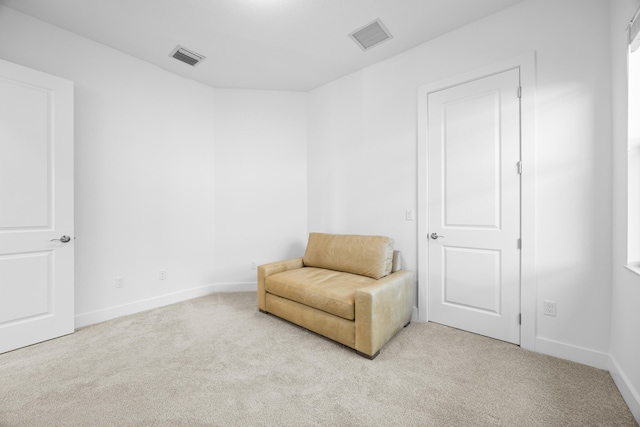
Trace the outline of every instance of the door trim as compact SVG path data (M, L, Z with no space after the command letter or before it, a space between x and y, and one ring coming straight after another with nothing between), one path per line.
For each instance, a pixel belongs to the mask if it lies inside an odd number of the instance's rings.
M535 66L535 52L530 52L465 73L419 87L418 94L418 147L417 151L418 191L418 312L420 321L428 321L428 255L429 251L428 238L428 178L427 145L428 141L427 98L429 94L454 86L513 69L519 69L522 90L521 105L521 160L523 166L521 180L521 236L522 242L521 251L520 296L521 316L520 341L522 349L535 350L537 290L535 250L535 96L536 87Z

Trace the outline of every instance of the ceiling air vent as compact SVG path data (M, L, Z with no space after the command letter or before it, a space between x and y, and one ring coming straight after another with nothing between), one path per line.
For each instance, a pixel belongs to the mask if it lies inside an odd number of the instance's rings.
M379 44L392 38L393 37L379 18L374 21L348 35L358 44L359 47L365 51Z
M194 67L204 60L206 59L206 57L189 50L181 46L177 46L171 53L170 56L189 65Z

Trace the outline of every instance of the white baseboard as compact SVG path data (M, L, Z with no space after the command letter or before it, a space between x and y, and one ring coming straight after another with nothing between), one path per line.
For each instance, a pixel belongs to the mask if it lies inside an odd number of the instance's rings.
M212 284L146 299L87 313L79 314L75 316L75 328L78 328L132 314L156 308L214 293L225 292L245 292L257 290L257 282L252 282L240 283L224 283Z
M535 352L544 354L572 361L605 370L609 370L609 354L566 344L543 338L537 337L535 340Z
M233 283L221 283L210 285L214 290L210 293L229 292L244 292L257 291L257 282L235 282Z
M609 371L617 387L626 403L633 415L637 423L640 424L640 394L632 385L614 358L610 357Z

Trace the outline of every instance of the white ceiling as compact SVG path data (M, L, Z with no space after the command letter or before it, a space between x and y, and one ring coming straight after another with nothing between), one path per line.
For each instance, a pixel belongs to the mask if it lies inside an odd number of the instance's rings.
M395 55L452 30L511 6L524 0L0 0L2 4L149 62L169 71L217 88L234 88L306 91ZM376 19L380 18L394 38L365 52L347 35ZM169 57L170 53L179 44L205 56L206 60L195 68Z

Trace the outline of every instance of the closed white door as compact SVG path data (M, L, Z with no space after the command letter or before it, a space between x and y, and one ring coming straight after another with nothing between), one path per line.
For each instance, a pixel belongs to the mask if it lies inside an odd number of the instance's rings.
M516 344L520 343L520 128L519 69L513 69L428 94L427 104L428 124L428 258L429 320Z
M5 61L0 61L0 353L71 333L74 329L74 307L73 136L73 87L71 82Z

